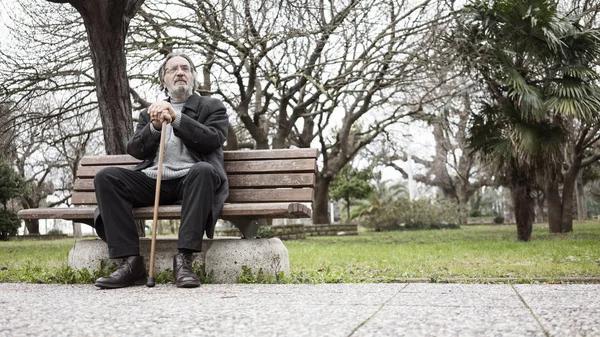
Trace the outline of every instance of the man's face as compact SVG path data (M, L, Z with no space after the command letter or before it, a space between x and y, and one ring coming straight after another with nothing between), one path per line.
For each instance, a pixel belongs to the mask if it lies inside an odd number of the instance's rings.
M163 79L163 84L167 89L171 96L181 98L186 98L192 94L193 88L193 78L190 63L184 58L176 55L168 60L165 66L165 71Z

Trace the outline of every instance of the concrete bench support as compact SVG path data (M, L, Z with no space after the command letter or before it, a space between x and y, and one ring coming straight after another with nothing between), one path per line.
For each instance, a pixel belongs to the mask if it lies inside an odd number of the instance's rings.
M195 261L204 266L207 274L211 275L213 281L217 283L235 283L242 272L242 265L250 268L255 275L260 269L266 275L274 276L280 272L289 277L289 257L288 252L281 240L277 238L263 239L217 238L203 240L203 252L195 254ZM91 271L99 269L102 263L108 263L108 246L101 240L83 240L77 242L70 252L68 258L68 265L76 270L85 268ZM172 270L172 262L173 256L177 251L177 238L157 238L155 269L157 273L166 270ZM147 269L150 252L150 239L140 237L140 253L144 256ZM114 261L119 263L120 259Z

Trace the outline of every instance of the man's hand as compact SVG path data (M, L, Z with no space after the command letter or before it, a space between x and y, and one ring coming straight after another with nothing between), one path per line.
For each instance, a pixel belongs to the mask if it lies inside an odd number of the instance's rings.
M170 103L165 101L159 101L154 103L149 107L147 112L150 116L153 125L156 130L161 130L163 121L170 123L176 118L176 114Z

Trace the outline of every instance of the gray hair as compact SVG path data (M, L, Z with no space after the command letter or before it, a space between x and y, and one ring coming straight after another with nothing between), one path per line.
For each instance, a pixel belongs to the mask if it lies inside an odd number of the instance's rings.
M192 91L196 91L199 86L198 77L195 65L194 64L190 57L185 54L178 52L170 52L166 57L160 66L158 70L159 85L159 89L164 92L168 97L169 95L168 89L163 85L165 72L166 63L173 57L181 57L187 60L190 65L190 68L192 75L193 86Z

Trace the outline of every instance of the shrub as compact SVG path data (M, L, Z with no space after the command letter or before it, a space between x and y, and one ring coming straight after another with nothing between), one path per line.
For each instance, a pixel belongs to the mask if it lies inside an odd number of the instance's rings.
M17 216L14 212L4 210L0 212L0 240L4 241L8 241L9 237L17 235L21 223Z
M272 227L270 226L260 226L257 232L257 236L261 238L271 238L275 237L275 233Z
M482 212L478 210L474 210L476 211L472 211L469 215L471 217L480 217L482 216Z
M431 200L421 200L411 201L407 199L397 199L383 211L368 217L361 225L378 230L429 229L454 228L460 228L456 223L459 215L459 211L454 203L447 201L443 201L431 202Z
M495 224L503 224L504 222L504 217L499 215L497 216L493 219L493 220Z
M422 229L457 229L461 227L455 223L437 222L424 223L419 221L415 222L414 222L401 225L401 229L413 230Z

